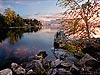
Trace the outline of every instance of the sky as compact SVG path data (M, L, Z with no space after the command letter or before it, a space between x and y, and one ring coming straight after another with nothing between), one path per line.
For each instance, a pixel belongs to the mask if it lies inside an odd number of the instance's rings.
M24 18L30 18L34 19L34 18L42 20L44 20L48 21L52 19L59 18L62 16L60 13L64 12L65 8L64 10L63 8L56 5L57 1L58 0L0 0L0 12L5 12L3 11L7 8L10 8L16 12L16 13L20 15Z

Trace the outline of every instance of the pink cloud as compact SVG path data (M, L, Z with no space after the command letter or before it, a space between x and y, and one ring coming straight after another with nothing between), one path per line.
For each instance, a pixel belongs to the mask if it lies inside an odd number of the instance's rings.
M25 18L37 19L41 21L48 21L53 20L60 19L64 16L60 13L50 13L47 15L43 15L39 14L35 15L30 15L22 16Z
M4 8L3 7L0 3L0 8Z
M64 16L60 13L56 13L58 14L54 14L46 15L38 16L37 19L41 21L49 21L59 19L60 19Z

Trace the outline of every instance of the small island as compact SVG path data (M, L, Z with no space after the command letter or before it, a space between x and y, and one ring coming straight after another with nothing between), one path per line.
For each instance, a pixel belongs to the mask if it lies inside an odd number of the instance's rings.
M0 28L23 28L32 27L41 29L42 25L42 23L36 19L32 20L33 19L23 19L19 14L15 14L17 13L9 8L5 9L5 11L2 15L0 12Z

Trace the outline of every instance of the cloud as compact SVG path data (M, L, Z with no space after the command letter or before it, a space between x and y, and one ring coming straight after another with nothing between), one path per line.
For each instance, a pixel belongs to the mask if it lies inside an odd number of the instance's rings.
M13 0L13 3L21 5L27 5L28 3L29 2L21 1L16 1L14 2Z
M39 1L34 1L36 0L31 1L33 0L26 1L22 0L17 0L19 1L10 1L16 4L23 5L27 5L40 4L42 2Z
M21 4L21 2L17 2L19 1L15 2L17 4Z
M49 21L53 20L60 19L64 16L60 14L62 13L55 13L57 14L45 15L37 17L38 20L43 21Z
M40 15L40 13L35 13L37 14L33 14L36 15Z
M4 8L4 7L1 0L0 1L0 9Z
M0 8L4 8L3 7L0 3Z
M60 13L57 13L53 14L55 13L50 13L46 15L47 14L43 15L39 13L37 13L33 15L27 15L22 17L26 18L37 19L41 21L49 21L59 19L60 19L64 16Z

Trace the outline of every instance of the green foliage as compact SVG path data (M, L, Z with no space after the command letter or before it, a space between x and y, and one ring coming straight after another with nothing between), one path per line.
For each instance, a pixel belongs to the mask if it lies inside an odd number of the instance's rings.
M71 43L66 43L64 47L63 48L69 52L76 54L81 57L85 54L82 52L82 49L79 45L72 41L69 42Z
M15 14L17 13L9 8L7 8L7 10L6 8L3 16L0 12L0 27L24 27L30 26L35 28L37 28L35 27L41 28L42 25L41 22L35 19L34 20L30 19L23 19L19 14ZM26 26L26 25L27 25L28 26ZM36 30L37 30L38 29L36 29Z
M24 19L24 22L27 24L31 24L29 25L33 26L41 24L42 26L41 22L35 19L34 20L30 19Z
M18 26L16 27L21 26L25 26L25 24L22 17L18 15L14 18L14 23L13 21L12 26Z
M75 46L70 44L65 44L64 49L66 49L70 52L75 53L76 51Z
M85 54L81 51L79 51L77 52L80 57L83 57L84 55Z

